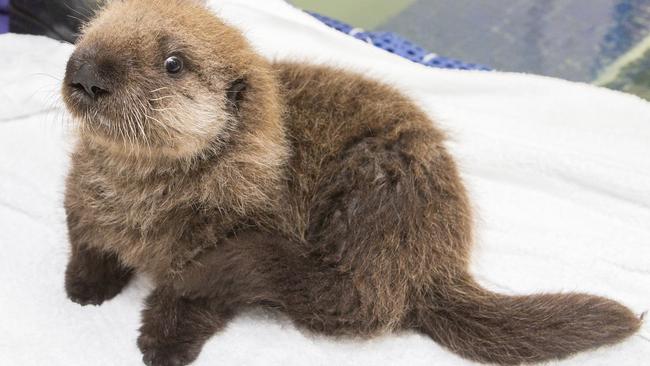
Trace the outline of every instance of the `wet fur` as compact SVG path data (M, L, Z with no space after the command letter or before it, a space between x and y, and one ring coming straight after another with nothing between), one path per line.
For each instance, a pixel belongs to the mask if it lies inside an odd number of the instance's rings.
M88 106L72 91L67 74L63 89L64 99L79 126L79 141L72 158L65 199L72 251L66 274L66 289L71 299L82 304L98 304L115 296L136 271L150 276L157 287L146 301L138 344L148 365L186 365L197 357L204 342L242 308L260 306L282 311L302 327L324 334L366 336L416 328L461 356L481 362L516 364L562 358L580 351L620 341L637 330L641 321L625 307L609 299L581 294L506 296L485 291L470 276L468 267L472 238L472 216L466 193L453 160L444 147L444 136L419 108L393 88L342 70L292 63L270 63L254 53L241 35L200 6L184 1L130 0L112 2L86 29L68 65L68 73L91 52L93 57L109 65L112 96ZM167 46L188 52L192 67L185 76L174 80L160 70Z

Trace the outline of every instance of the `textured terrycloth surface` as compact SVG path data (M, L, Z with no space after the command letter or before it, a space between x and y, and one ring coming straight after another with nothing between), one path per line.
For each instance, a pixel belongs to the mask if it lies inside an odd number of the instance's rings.
M310 16L277 0L214 0L214 9L245 31L257 48L269 56L341 65L393 83L412 96L451 134L450 147L460 164L477 212L477 237L472 268L484 286L507 293L580 290L616 298L640 314L650 307L650 104L635 97L587 85L528 75L447 70L424 67L360 42L323 25ZM0 35L0 55L9 55L0 71L0 325L0 364L25 366L116 365L139 365L140 355L135 344L142 300L151 287L141 278L116 299L100 307L83 308L66 300L63 288L63 274L68 250L62 205L63 185L71 142L65 131L66 118L57 99L60 79L72 47L40 37ZM448 352L424 336L409 332L366 341L330 339L300 332L282 317L260 312L238 316L224 332L211 339L195 365L422 365L453 366L471 364ZM560 365L644 366L650 358L650 329L646 323L640 333L621 345L580 355Z

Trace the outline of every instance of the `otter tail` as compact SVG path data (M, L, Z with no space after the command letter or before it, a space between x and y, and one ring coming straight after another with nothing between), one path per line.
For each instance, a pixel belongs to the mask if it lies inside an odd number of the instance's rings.
M618 342L629 336L639 329L641 322L628 308L612 300L600 297L576 293L560 294L545 294L526 296L505 296L486 291L472 280L440 287L431 293L426 304L421 304L415 311L415 324L417 328L430 336L437 342L466 358L481 362L503 364L517 364L559 359L581 351Z

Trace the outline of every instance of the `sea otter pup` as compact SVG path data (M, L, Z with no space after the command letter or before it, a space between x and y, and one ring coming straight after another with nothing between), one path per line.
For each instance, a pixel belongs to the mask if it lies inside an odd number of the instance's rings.
M637 331L641 321L625 306L604 298L577 293L509 296L489 292L478 285L467 270L473 230L470 203L453 160L444 146L444 135L414 103L391 87L342 70L295 63L269 62L253 51L240 32L225 24L200 4L187 0L124 0L111 2L85 28L67 65L63 88L64 100L78 127L78 140L67 182L65 204L72 252L65 276L67 293L74 302L97 305L119 293L136 271L150 276L157 287L146 301L138 344L147 365L185 365L196 359L204 342L244 307L259 306L283 311L299 326L324 334L371 336L395 330L415 329L468 359L511 365L562 358L579 351L617 342Z

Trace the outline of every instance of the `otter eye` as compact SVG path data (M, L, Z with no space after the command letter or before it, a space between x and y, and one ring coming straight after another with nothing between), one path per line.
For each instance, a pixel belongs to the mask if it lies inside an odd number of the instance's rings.
M172 56L166 59L164 64L166 71L170 74L176 74L183 70L183 63L181 59L176 56Z

